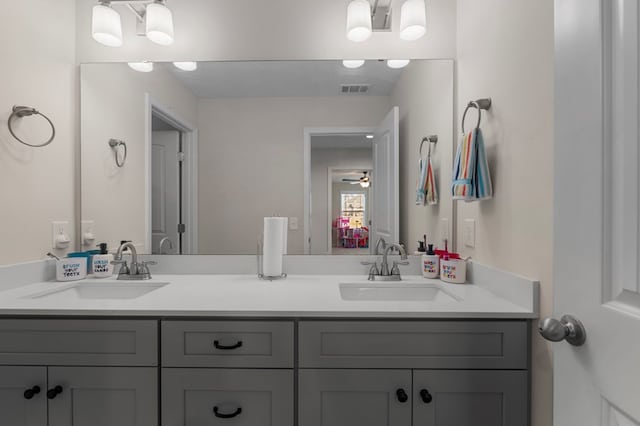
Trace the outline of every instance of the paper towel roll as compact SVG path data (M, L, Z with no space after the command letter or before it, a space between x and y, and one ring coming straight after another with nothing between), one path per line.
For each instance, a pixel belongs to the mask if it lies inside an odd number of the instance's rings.
M264 217L263 246L263 275L269 277L274 277L281 276L283 272L283 256L287 250L287 230L288 218L278 217Z

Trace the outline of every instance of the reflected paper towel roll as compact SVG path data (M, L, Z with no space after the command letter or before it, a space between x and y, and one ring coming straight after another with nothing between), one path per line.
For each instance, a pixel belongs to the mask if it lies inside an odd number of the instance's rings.
M263 275L270 277L277 277L283 275L283 256L287 251L287 236L288 218L278 217L264 217L263 246Z

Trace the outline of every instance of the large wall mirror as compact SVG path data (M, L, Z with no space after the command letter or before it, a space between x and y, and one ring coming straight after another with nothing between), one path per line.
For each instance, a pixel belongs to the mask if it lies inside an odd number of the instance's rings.
M139 72L124 63L81 64L81 235L83 250L103 241L113 247L123 240L132 240L142 253L171 254L254 254L265 215L289 217L288 254L369 254L378 237L403 242L411 253L424 235L438 246L452 233L452 202L449 193L453 152L453 60L413 60L404 68L392 69L384 61L368 61L357 69L346 68L341 61L264 61L199 63L196 70L184 71L169 63L155 63L151 72ZM426 157L430 144L421 144L423 137L437 135L439 141L430 147L439 193L438 205L416 203L416 184L419 156Z

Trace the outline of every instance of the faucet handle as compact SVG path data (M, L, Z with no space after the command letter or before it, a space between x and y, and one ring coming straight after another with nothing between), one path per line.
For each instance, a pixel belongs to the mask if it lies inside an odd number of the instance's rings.
M112 261L111 260L111 264L117 265L121 265L121 266L118 272L120 274L129 274L129 268L126 260L117 259Z
M400 275L399 265L408 265L411 263L408 261L393 261L392 269L391 271L391 275Z
M143 274L148 276L148 278L152 278L151 277L150 271L148 267L150 265L155 265L158 263L155 261L141 261L139 265L139 274Z

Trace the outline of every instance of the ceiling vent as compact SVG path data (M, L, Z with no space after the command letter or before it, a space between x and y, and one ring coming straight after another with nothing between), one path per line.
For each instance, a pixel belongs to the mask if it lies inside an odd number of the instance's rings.
M365 84L342 84L340 87L342 95L343 94L364 94L368 93L370 86L371 85Z

